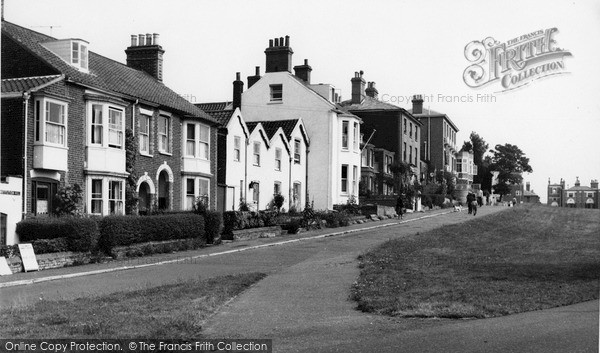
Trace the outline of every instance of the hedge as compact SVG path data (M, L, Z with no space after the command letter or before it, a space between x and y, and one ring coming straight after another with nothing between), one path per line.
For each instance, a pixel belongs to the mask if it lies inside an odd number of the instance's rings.
M17 225L16 231L21 242L31 242L35 250L41 252L52 252L50 249L61 251L85 252L95 250L97 246L99 235L98 226L95 220L90 218L70 217L63 217L59 218L51 217L32 217L19 222Z
M207 243L212 244L216 244L220 243L220 234L222 229L223 223L223 218L221 212L211 211L206 210L204 214L205 229L206 235L206 239Z
M100 235L99 244L99 249L108 254L109 254L114 246L125 246L137 243L153 241L161 241L177 239L193 238L197 238L206 244L206 237L204 217L191 213L184 213L180 214L174 214L156 215L140 217L124 216L110 216L102 218L99 222Z
M249 212L247 211L227 211L223 213L223 234L232 235L232 230L237 230L270 226L276 225L278 220L277 213L270 211Z

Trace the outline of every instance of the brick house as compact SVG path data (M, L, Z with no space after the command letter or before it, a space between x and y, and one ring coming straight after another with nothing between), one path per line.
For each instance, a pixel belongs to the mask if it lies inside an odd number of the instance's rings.
M375 82L368 82L368 88L362 72L356 72L351 80L352 86L352 98L341 103L344 110L361 118L363 122L361 128L364 138L371 137L370 142L376 147L395 153L395 159L410 164L412 171L421 171L420 146L419 140L421 135L422 123L406 110L400 107L379 100Z
M415 95L412 100L413 107L408 111L421 122L422 126L420 139L421 143L421 159L430 163L430 169L428 173L439 171L445 171L450 172L456 175L456 153L458 152L456 144L456 136L459 129L446 114L437 112L429 109L423 110L423 99L421 95Z
M156 208L171 210L189 209L194 198L201 197L214 209L216 200L216 151L217 121L178 95L162 83L162 63L164 51L158 42L158 34L131 35L131 46L126 49L127 65L91 52L91 44L81 39L56 39L2 20L2 123L1 174L23 176L23 214L46 214L53 209L53 196L60 186L78 184L84 191L83 213L100 215L123 214L125 209L125 191L128 181L139 197L139 212L149 212ZM127 133L136 141L135 164L127 170Z

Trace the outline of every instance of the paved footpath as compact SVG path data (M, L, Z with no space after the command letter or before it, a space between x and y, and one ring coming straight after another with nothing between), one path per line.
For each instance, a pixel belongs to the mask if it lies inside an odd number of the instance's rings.
M598 348L598 301L589 302L567 307L484 320L418 320L396 319L362 313L354 309L354 304L349 298L350 287L358 275L357 256L387 240L421 232L447 224L459 223L505 209L501 207L482 207L475 218L465 212L455 213L444 210L408 215L403 222L391 220L304 233L297 236L237 242L190 252L145 258L143 263L117 262L29 273L0 278L0 306L24 305L41 300L67 299L159 285L189 279L250 272L262 272L270 275L228 304L204 324L202 335L217 338L273 338L275 352L550 352L596 352Z

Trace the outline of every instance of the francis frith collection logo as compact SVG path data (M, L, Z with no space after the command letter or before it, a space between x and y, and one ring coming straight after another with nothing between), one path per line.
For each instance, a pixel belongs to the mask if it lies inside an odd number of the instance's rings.
M569 51L557 47L554 36L558 31L556 27L528 33L502 43L490 37L480 41L472 41L466 45L464 55L471 64L465 70L463 74L464 83L473 88L477 88L495 83L500 84L501 88L500 92L522 87L538 79L554 75L567 73L565 69L564 57L572 55Z

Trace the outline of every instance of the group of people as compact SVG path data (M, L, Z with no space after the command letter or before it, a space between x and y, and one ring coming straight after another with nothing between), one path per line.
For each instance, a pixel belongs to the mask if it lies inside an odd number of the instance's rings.
M469 192L467 195L468 215L469 214L477 215L477 208L483 206L483 195L479 196L480 195L476 195L472 192Z

